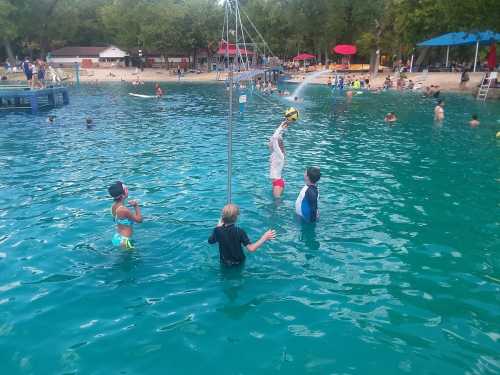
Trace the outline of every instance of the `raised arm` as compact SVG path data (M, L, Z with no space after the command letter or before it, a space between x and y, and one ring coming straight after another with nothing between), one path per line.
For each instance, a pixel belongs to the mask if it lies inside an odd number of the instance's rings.
M134 208L134 213L132 213L128 208L125 216L129 219L133 221L138 223L142 223L143 219L140 208L138 202L134 200L130 200L128 203Z

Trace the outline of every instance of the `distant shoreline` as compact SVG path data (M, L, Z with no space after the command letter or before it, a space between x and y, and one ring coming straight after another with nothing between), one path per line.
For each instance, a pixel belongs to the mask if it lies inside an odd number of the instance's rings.
M85 83L92 83L96 84L110 82L124 82L131 83L137 79L143 82L153 82L157 83L166 82L179 82L178 76L170 71L158 68L148 68L141 72L136 73L136 68L94 68L92 69L82 69L80 73L80 82ZM421 87L424 88L431 85L438 86L441 92L455 92L467 94L474 94L484 74L483 72L474 73L470 73L470 80L465 88L459 87L460 79L460 73L437 73L405 73L406 77L414 82L421 82ZM223 82L223 80L217 80L217 72L205 72L203 73L189 73L185 74L181 77L180 82L207 83L212 83ZM389 75L394 78L394 73L379 73L375 79L370 80L370 84L372 88L382 88L386 76ZM313 80L310 84L321 84L326 85L329 77L334 77L336 73L330 72L323 75ZM286 83L301 83L306 75L302 73L290 73L293 79L288 79ZM73 69L66 68L62 70L69 76L68 82L75 82L75 74ZM25 81L22 73L10 74L10 76L21 82ZM344 74L357 77L369 77L368 73L357 73L353 72Z

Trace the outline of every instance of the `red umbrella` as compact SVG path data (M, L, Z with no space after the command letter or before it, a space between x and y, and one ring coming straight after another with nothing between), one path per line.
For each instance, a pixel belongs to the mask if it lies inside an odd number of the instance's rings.
M351 45L343 44L342 45L338 45L333 48L332 51L333 52L342 55L352 55L356 54L357 50L357 49L355 45Z
M304 53L300 54L299 54L292 59L295 61L300 61L307 60L311 60L316 58L316 56L310 54Z
M487 59L488 65L488 69L489 67L490 71L494 71L496 67L497 62L496 59L496 44L494 43L492 43L489 50Z

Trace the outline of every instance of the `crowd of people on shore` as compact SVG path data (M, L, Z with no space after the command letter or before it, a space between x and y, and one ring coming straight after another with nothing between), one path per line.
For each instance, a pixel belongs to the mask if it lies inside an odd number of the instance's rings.
M4 70L5 74L2 78L2 80L6 81L9 74L14 74L20 72L24 74L28 86L32 89L38 89L45 88L49 77L51 81L58 81L60 80L53 68L45 61L41 59L35 59L32 61L27 57L18 65L13 65L7 60L4 64Z

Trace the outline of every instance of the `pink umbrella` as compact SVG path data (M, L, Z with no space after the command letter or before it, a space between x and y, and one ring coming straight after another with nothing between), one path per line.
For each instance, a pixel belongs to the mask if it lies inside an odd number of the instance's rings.
M352 55L356 54L357 50L356 46L354 45L341 44L336 46L332 49L332 52L342 55Z
M310 54L304 53L300 54L299 54L293 58L294 61L298 61L311 60L316 58L316 56Z

